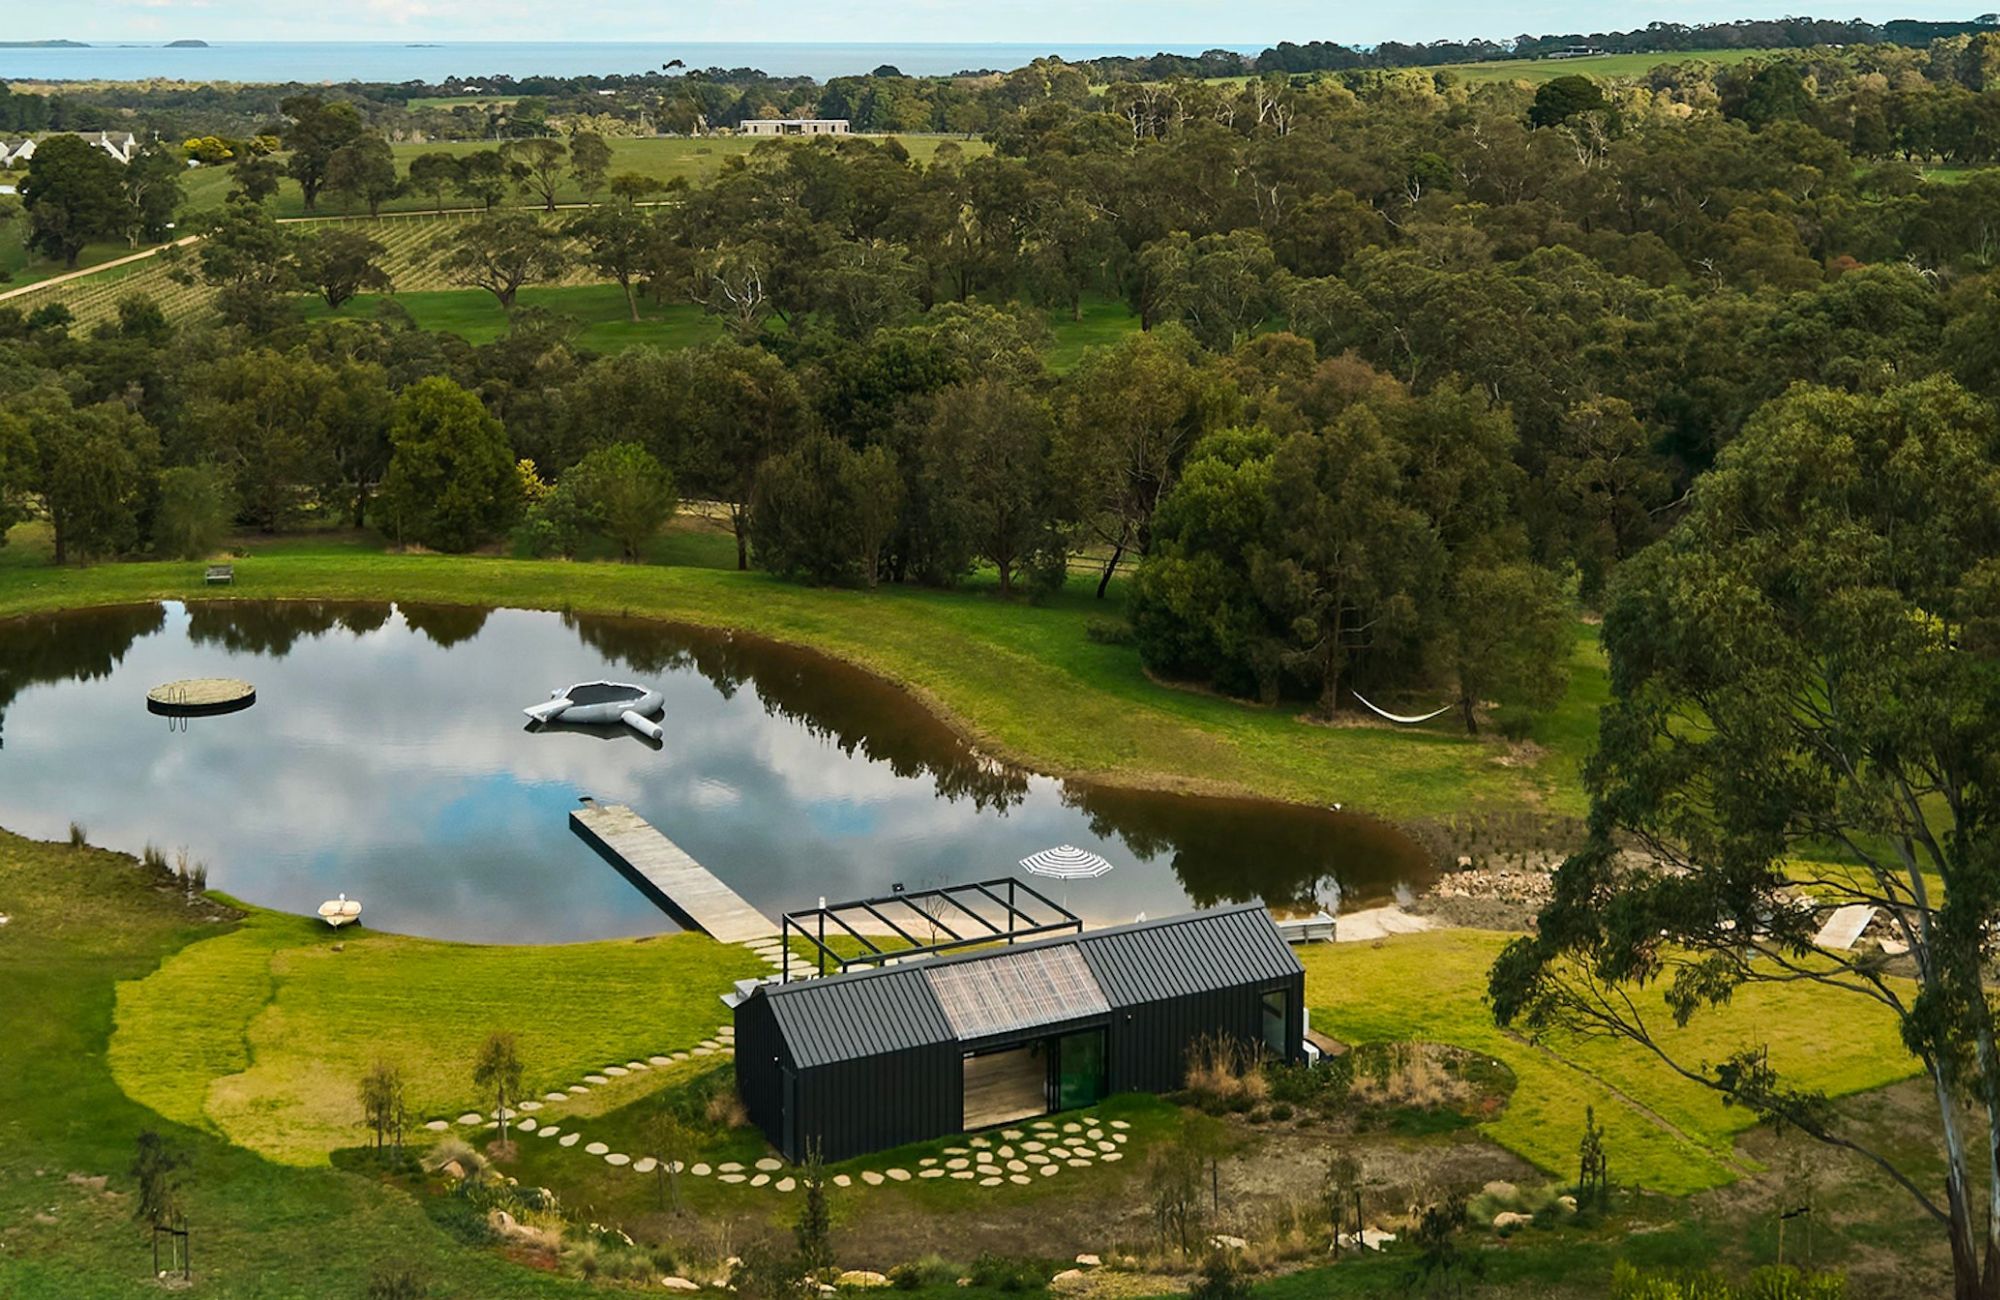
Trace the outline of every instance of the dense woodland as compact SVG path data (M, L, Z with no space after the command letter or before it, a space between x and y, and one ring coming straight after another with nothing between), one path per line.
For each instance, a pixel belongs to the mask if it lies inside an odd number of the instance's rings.
M1008 596L1044 591L1075 569L1132 586L1106 637L1133 637L1157 672L1268 700L1449 691L1471 727L1492 700L1520 719L1553 698L1575 609L1597 604L1613 571L1673 523L1690 485L1764 408L1797 383L1871 395L1919 384L1964 386L1977 410L2000 394L2000 172L1929 181L1912 159L1979 159L2000 140L2000 92L1933 75L1938 52L1882 49L1822 81L1809 57L1608 88L1583 77L1469 88L1423 72L1338 80L1088 87L1074 70L1038 64L990 129L990 157L945 148L921 166L895 141L770 142L701 188L658 194L638 178L608 175L592 132L507 143L483 181L462 157L397 169L386 143L343 100L287 98L276 153L236 159L238 190L182 271L217 290L214 323L174 328L144 300L85 337L56 309L0 314L0 511L48 517L60 559L204 551L230 525L279 530L319 517L379 528L397 543L573 556L595 535L632 557L683 500L710 503L735 529L741 561L813 583L953 583L984 566ZM298 304L387 287L374 242L352 230L292 235L267 210L281 171L306 191L484 193L494 210L445 233L433 253L448 276L512 306L519 288L573 273L623 284L634 302L697 303L721 321L726 341L685 351L589 356L560 317L518 310L509 336L485 347L411 328L390 301L377 320L304 324ZM96 221L132 225L172 212L173 181L46 149L24 191L31 239L58 251ZM1141 329L1059 376L1042 359L1046 318L1107 297L1127 301ZM555 178L576 176L598 202L552 214ZM2000 39L1967 41L1953 67L2000 63Z

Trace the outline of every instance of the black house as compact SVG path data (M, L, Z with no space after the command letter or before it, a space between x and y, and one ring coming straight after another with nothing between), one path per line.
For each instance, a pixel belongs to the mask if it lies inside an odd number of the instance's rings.
M801 1160L812 1143L828 1161L1093 1104L1114 1092L1176 1090L1184 1085L1190 1047L1205 1035L1224 1035L1291 1061L1302 1055L1304 971L1263 907L1249 905L947 956L803 982L759 985L735 1005L736 1071L747 1114L789 1160Z

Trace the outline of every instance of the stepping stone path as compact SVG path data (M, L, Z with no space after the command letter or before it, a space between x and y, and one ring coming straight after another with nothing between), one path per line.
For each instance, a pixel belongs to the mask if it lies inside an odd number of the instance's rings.
M529 1100L519 1103L519 1110L530 1113L538 1111L543 1107L544 1103L539 1101Z
M835 1175L832 1180L833 1184L837 1187L846 1188L852 1185L852 1178L848 1175L843 1173Z
M1032 1181L1028 1176L1019 1173L1015 1173L1008 1176L1010 1182L1022 1185L1027 1185Z
M538 1121L531 1117L525 1117L516 1122L516 1128L522 1132L533 1132L537 1127Z
M424 1126L427 1130L435 1132L441 1132L448 1131L451 1125L449 1120L438 1119L427 1122Z
M609 1152L609 1148L607 1144L600 1141L593 1141L584 1147L586 1154L597 1156L602 1156Z
M717 1165L716 1168L720 1171L726 1173L742 1172L745 1168L741 1163L735 1162L725 1162Z
M990 1187L1002 1185L1004 1179L998 1176L992 1176L978 1180L981 1187Z
M861 1176L864 1182L871 1186L880 1186L885 1180L882 1173L871 1170L861 1172Z
M654 1066L663 1067L671 1063L671 1057L663 1055L656 1055L649 1058L649 1063Z
M631 1163L631 1156L621 1153L609 1153L604 1156L606 1163L615 1167L624 1166Z
M549 1125L541 1127L538 1131L538 1136L545 1138L557 1136L561 1131L559 1126Z
M746 1180L746 1176L740 1173L726 1173L718 1176L718 1181L725 1183L736 1184L742 1183Z
M634 1161L631 1166L634 1173L645 1174L653 1172L658 1166L658 1161L653 1157L647 1156Z
M918 1177L925 1179L932 1179L944 1176L946 1171L938 1168L926 1168L919 1172Z
M477 1113L467 1113L459 1116L456 1122L461 1126L476 1125L482 1122L483 1116Z
M559 1139L559 1145L566 1148L574 1146L580 1140L581 1134L577 1132L568 1132Z
M759 1187L764 1186L770 1183L771 1179L769 1174L760 1172L753 1176L749 1181L749 1185L753 1187Z
M775 1189L782 1193L790 1192L794 1190L797 1184L795 1179L788 1176L778 1181L775 1185Z
M709 1176L712 1171L710 1166L706 1163L698 1162L691 1166L690 1171L694 1176L701 1177Z
M908 1182L912 1177L908 1170L900 1168L891 1168L886 1171L886 1176L891 1180L899 1182Z
M564 1092L550 1092L545 1094L544 1100L548 1102L560 1102L569 1100L569 1095Z
M775 1158L767 1157L756 1161L755 1166L758 1170L768 1172L775 1171L783 1167L783 1162Z
M602 1073L607 1076L616 1077L622 1077L627 1075L631 1072L626 1068L622 1066L608 1066L603 1068Z
M605 1075L592 1073L584 1076L584 1083L590 1085L606 1085L610 1080Z

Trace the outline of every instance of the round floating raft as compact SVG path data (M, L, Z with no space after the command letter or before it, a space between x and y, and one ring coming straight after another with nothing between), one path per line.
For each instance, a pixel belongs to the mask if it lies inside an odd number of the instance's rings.
M147 706L151 713L180 717L225 714L250 707L256 700L255 686L248 682L232 678L196 678L165 683L148 691Z

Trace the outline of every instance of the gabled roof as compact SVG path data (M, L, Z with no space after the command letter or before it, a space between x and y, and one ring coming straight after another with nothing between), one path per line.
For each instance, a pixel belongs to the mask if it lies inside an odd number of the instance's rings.
M795 1067L803 1069L914 1048L968 1042L1039 1026L1061 1024L1165 999L1297 977L1302 969L1262 905L1250 904L790 984L760 986L750 997L766 999Z

